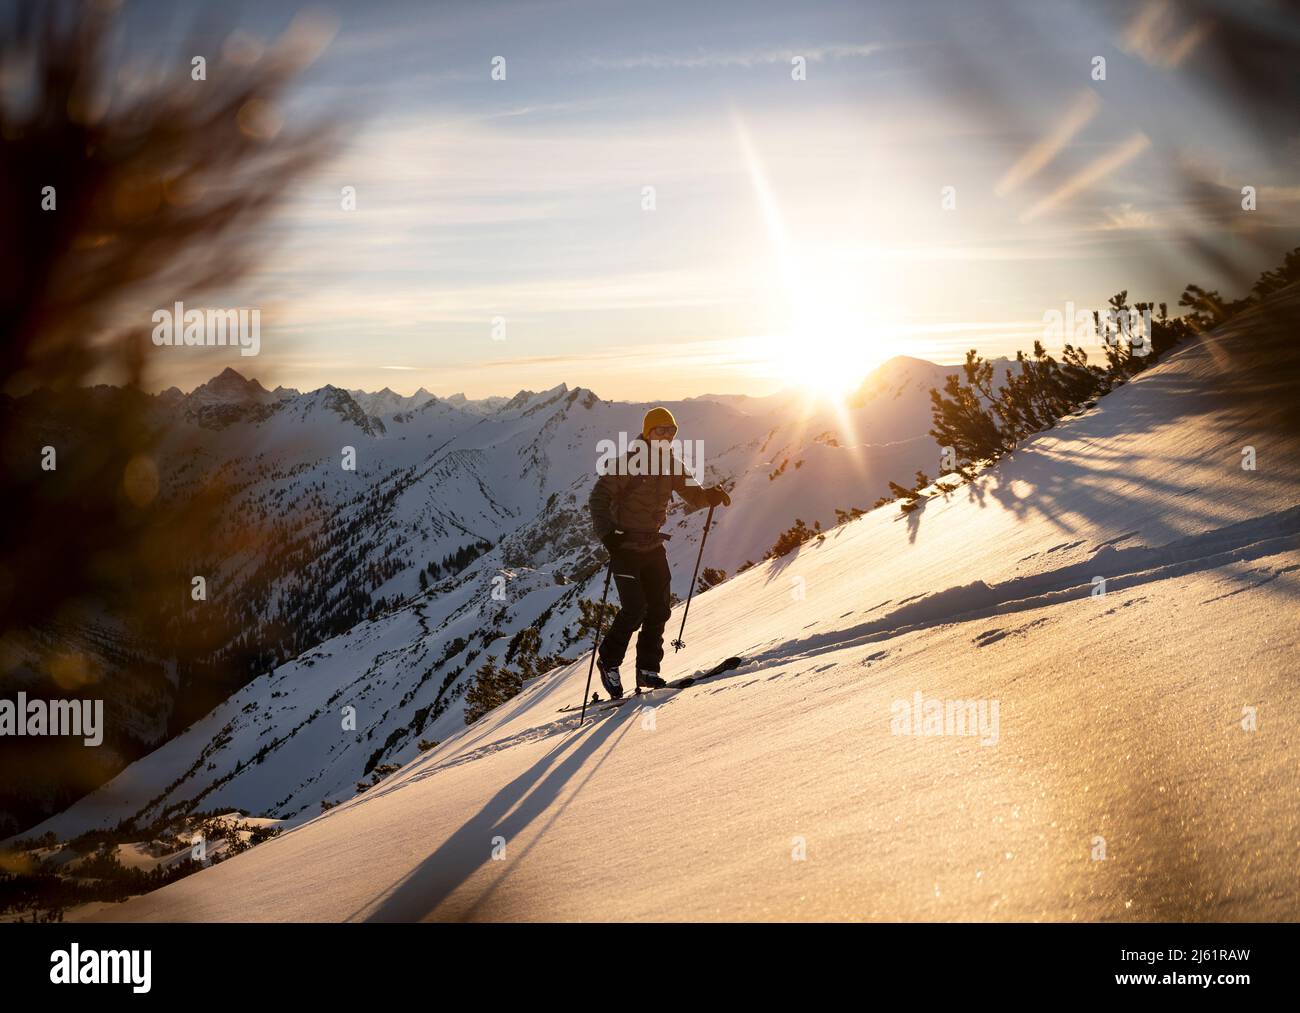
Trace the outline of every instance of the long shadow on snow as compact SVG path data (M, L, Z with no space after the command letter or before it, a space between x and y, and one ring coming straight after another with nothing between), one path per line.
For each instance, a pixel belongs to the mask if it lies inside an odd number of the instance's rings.
M523 830L553 805L564 787L592 756L622 728L624 735L632 723L616 711L609 718L587 726L575 736L557 744L526 771L505 785L473 816L389 892L366 921L419 921L436 910L456 889L491 861L492 838L501 836L510 844Z
M1116 492L1115 471L1096 473L1091 462L1099 457L1112 466L1128 460L1132 477L1148 496L1153 491L1168 492L1169 527L1175 519L1212 523L1219 519L1171 502L1183 491L1143 474L1143 457L1116 451L1114 441L1133 441L1148 431L1178 426L1186 419L1213 417L1227 475L1233 475L1235 489L1225 481L1224 496L1242 497L1254 486L1294 482L1293 471L1275 468L1243 473L1237 466L1242 445L1259 445L1261 456L1288 461L1300 426L1300 403L1293 394L1300 379L1300 344L1293 339L1300 322L1300 285L1293 285L1264 304L1243 312L1216 330L1171 351L1164 361L1099 399L1097 407L1034 436L965 488L970 499L984 506L987 495L1020 518L1039 513L1066 532L1074 532L1065 514L1102 521L1129 502ZM925 506L905 515L910 542L916 540ZM1028 495L1018 496L1011 487L1018 481L1032 487Z
M482 730L470 727L461 738L450 740L445 744L451 749L444 755L442 747L435 748L414 761L413 770L419 770L432 764L435 770L454 765L466 758L473 759L486 750L478 744L491 737L493 733L558 690L565 681L565 675L572 665L547 673L522 692L509 700L492 714L493 720L484 722ZM504 741L508 743L516 740L519 736L513 736ZM405 783L410 778L403 778L400 783ZM485 751L494 751L491 747Z
M1093 576L1105 577L1109 594L1152 582L1300 549L1300 505L1155 547L1116 548L1114 544L1103 544L1088 560L993 585L980 581L950 588L902 605L879 619L843 629L785 641L748 660L752 664L809 656L887 639L912 631L952 623L984 619L1070 601L1086 601L1091 597ZM1259 574L1253 570L1243 581Z
M471 749L469 743L444 758L432 759L427 754L410 767L411 775L396 775L348 803L352 806L362 806L406 785L527 742L535 742L574 730L579 710L571 704L559 710L566 716L538 725L533 725ZM643 703L631 701L620 708L597 707L589 708L587 722L606 720L604 715L620 715L624 718L640 712ZM660 691L645 700L644 705L660 709L688 690L688 686L675 689ZM709 685L721 684L733 678L752 673L752 664L747 661L738 667L708 678ZM483 733L474 743L487 739L491 733ZM508 723L507 719L491 726L497 728Z

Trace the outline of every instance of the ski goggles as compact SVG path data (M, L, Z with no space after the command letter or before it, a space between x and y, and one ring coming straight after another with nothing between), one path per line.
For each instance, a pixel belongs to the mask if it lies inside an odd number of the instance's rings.
M676 435L677 427L670 425L660 425L650 429L648 435L652 438L670 440Z

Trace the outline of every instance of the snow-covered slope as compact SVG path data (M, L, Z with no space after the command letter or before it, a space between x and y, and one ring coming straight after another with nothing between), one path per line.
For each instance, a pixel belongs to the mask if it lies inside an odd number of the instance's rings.
M665 659L669 675L704 669L730 654L747 659L735 673L593 713L580 729L571 710L583 694L586 659L550 672L468 729L445 716L407 737L390 755L406 765L362 794L235 859L96 917L115 919L249 920L821 918L870 919L1295 919L1300 787L1296 777L1300 707L1300 446L1292 401L1297 359L1293 292L1285 328L1250 312L1027 445L972 485L903 517L887 506L696 598L683 652ZM245 716L229 732L245 757L276 694L300 685L298 734L212 790L202 807L220 808L266 784L333 776L333 757L380 737L340 727L343 708L393 708L392 684L425 664L417 608L359 628L251 686L231 703ZM157 752L60 820L69 825L145 792L191 756L208 729ZM970 702L974 734L903 734L908 709L919 699L923 718L953 702ZM469 633L491 601L466 584L450 594ZM529 576L523 597L564 594ZM442 740L421 754L415 735ZM222 745L199 762L221 762Z
M309 392L266 388L230 369L188 394L170 390L157 398L158 470L169 509L181 512L217 484L225 492L210 545L194 545L194 559L178 561L177 585L201 573L215 592L200 606L187 606L163 624L179 638L198 622L229 637L224 652L176 667L161 645L157 662L178 671L169 697L146 713L125 715L135 725L163 722L154 745L189 727L160 780L142 782L130 809L95 807L97 823L135 816L147 799L159 808L204 799L215 784L227 785L232 807L274 806L288 816L352 793L355 784L445 713L439 736L461 718L460 695L490 652L475 637L540 625L544 652L574 653L578 602L600 578L604 561L585 508L603 441L637 434L646 406L603 401L590 391L565 386L479 402L325 388ZM895 370L903 383L845 414L764 400L745 410L708 401L670 402L684 439L701 442L707 481L726 481L736 505L720 514L710 538L708 566L730 573L761 558L796 518L830 527L838 510L869 507L892 480L935 465L926 389L937 366L910 360ZM319 646L352 678L383 665L356 624L407 605L384 622L392 636L414 645L363 717L364 743L335 754L333 770L276 763L277 776L250 795L236 769L300 736L300 723L339 687L296 677ZM686 596L704 519L678 502L668 520L675 593ZM261 675L281 687L273 699L259 686L248 691L261 702L255 739L225 734L245 724L248 696L226 699L232 690ZM105 665L104 695L117 699L123 674ZM221 687L201 683L212 669L232 673ZM42 446L40 401L34 402L33 441Z

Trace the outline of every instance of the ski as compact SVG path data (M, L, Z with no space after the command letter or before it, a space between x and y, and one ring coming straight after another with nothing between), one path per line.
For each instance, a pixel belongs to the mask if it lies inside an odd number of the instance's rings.
M665 686L654 689L639 689L616 700L602 699L587 702L587 710L606 710L619 707L631 701L637 701L663 691L684 689L695 683L737 668L744 664L744 659L739 657L730 657L706 671L699 672L668 682ZM557 710L563 713L581 710L581 705L566 705Z

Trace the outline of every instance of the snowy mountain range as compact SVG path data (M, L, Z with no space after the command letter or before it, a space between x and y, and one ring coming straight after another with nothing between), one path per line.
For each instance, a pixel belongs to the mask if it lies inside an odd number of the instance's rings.
M186 586L196 572L214 589L208 601L175 617L174 624L212 626L220 646L211 662L236 674L214 684L182 671L143 694L114 690L120 667L94 642L78 648L99 658L113 728L133 730L131 742L109 740L121 764L164 742L184 773L151 807L205 805L220 783L238 807L298 815L350 794L358 779L407 750L421 736L446 734L461 721L461 694L488 655L500 657L515 632L532 625L541 632L541 654L576 655L579 599L598 598L605 556L591 534L586 505L602 440L635 435L648 405L607 402L588 389L565 386L476 401L417 392L270 389L228 368L188 394L171 389L153 397L150 415L159 435L155 457L164 495L180 509L219 480L224 491L221 526L176 576ZM793 398L703 398L667 403L679 421L681 438L702 441L706 483L725 482L735 503L717 514L704 564L729 575L760 560L796 518L829 529L839 510L868 509L894 479L937 467L927 392L951 369L916 360L897 360L881 367L878 389L862 393L848 413L809 408ZM281 759L313 739L305 722L336 690L295 676L341 650L340 635L356 648L353 676L368 687L357 741L301 763ZM677 501L666 526L676 596L686 597L704 520ZM415 615L419 634L399 651L398 668L377 678L373 618ZM261 712L246 754L231 736L245 722L243 698L226 696L256 677L277 679L277 706ZM250 795L229 766L274 754L279 775ZM39 394L26 404L35 440L47 439ZM43 648L34 644L25 668L38 670ZM148 815L129 805L113 817Z

